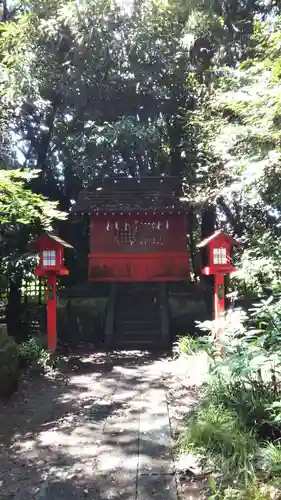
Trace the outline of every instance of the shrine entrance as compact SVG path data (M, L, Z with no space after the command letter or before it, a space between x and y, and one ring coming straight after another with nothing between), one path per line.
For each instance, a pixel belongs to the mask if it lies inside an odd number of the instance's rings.
M169 346L169 324L166 325L167 338L163 335L164 329L164 323L163 312L161 308L163 302L160 289L164 285L157 283L118 283L116 286L116 292L114 308L114 326L112 334L112 341L109 336L109 344L121 349L138 349L144 347L159 350L161 345L163 349Z

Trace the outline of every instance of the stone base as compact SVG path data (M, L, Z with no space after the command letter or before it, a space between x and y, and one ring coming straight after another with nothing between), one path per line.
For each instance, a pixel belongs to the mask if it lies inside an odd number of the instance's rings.
M16 343L13 338L7 335L7 324L1 324L0 327L0 390L0 396L4 397L8 397L17 390L19 378L18 348Z

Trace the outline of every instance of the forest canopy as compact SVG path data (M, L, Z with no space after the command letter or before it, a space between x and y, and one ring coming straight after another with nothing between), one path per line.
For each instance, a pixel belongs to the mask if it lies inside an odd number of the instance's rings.
M216 322L192 323L192 335L177 339L177 354L203 354L204 358L196 358L194 366L207 363L210 373L195 411L189 417L178 445L183 453L198 453L214 474L209 486L211 500L262 500L280 498L281 438L280 344L281 340L281 190L281 9L279 0L84 0L0 0L0 293L7 301L6 318L9 332L19 340L30 334L29 324L43 325L27 306L24 319L22 286L30 281L40 287L38 297L45 299L42 280L35 281L34 270L36 257L30 250L30 244L42 231L54 229L75 248L71 256L65 255L70 273L68 284L87 287L89 227L86 217L75 218L71 209L80 191L98 178L102 180L110 176L178 176L181 182L187 209L189 246L192 268L192 283L184 283L191 291L186 294L186 311L178 306L184 320L193 314L201 321L201 309L196 309L195 288L206 311L205 292L213 293L208 276L203 283L197 243L217 230L223 230L238 242L234 265L239 270L227 285L228 300L236 296L245 309L229 308L223 319L223 329ZM115 288L111 287L109 308L104 295L98 303L89 301L90 314L85 313L91 340L99 342L104 334L107 310L112 330ZM77 305L64 298L65 309L61 309L69 346L70 322L80 342L83 336ZM21 346L28 360L49 359L36 336ZM170 326L168 300L162 296L161 323ZM217 302L223 302L223 287L221 282L215 295ZM153 335L141 326L140 337ZM40 302L35 311L46 311ZM130 308L125 294L124 310ZM220 353L216 336L219 329ZM11 367L8 359L7 374Z
M24 169L28 172L39 171L28 186L33 192L58 202L61 210L68 211L80 190L95 178L118 174L134 176L143 175L177 175L181 176L189 211L191 252L195 255L195 242L218 228L223 228L244 244L240 277L247 289L257 288L262 291L270 284L274 267L278 276L280 217L280 118L280 9L277 2L245 1L142 0L133 2L43 0L39 2L25 1L2 2L0 49L1 72L0 159L4 169ZM195 276L200 273L193 258Z

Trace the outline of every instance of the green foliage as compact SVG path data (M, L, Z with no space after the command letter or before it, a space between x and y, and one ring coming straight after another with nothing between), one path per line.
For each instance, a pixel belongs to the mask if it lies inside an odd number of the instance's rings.
M7 83L4 87L4 101L9 100L22 108L19 120L13 117L13 126L19 135L24 135L28 130L29 146L28 164L42 168L41 159L53 174L58 185L57 158L61 161L66 183L70 192L69 177L77 185L95 177L100 170L101 174L121 172L133 174L138 170L146 172L152 169L152 162L156 165L168 161L171 147L167 138L167 125L165 117L171 121L181 119L180 102L185 95L184 101L194 90L187 84L188 70L188 56L180 45L181 26L174 18L172 6L148 1L134 7L131 15L121 10L117 4L101 0L80 3L44 0L39 6L37 2L29 2L24 15L17 21L5 25L1 46L4 56L4 71ZM37 150L45 139L49 140L48 151L43 154ZM167 105L167 99L173 99L174 109ZM52 134L45 137L51 127ZM34 122L30 121L31 116L36 117ZM15 57L15 45L18 49ZM41 129L38 136L38 124Z
M0 170L0 191L1 195L0 202L0 224L14 223L27 224L39 224L44 229L51 229L53 220L56 219L65 219L66 214L57 209L58 203L50 201L44 196L34 193L30 189L26 189L26 182L31 180L37 177L38 172L32 172L12 170Z
M173 346L173 353L175 357L177 357L181 355L191 355L197 353L200 348L200 339L195 338L187 335L183 336L180 336L176 341Z
M273 498L270 491L265 488L261 487L262 486L255 482L254 483L245 488L226 487L228 488L222 492L215 484L211 490L212 494L208 498L211 500L256 500L270 500Z
M19 351L20 359L21 363L28 366L37 364L37 363L41 364L41 362L45 362L47 358L46 345L43 339L37 339L31 336L27 341L23 342L19 345Z
M47 194L52 200L59 199L63 208L68 208L80 189L95 177L119 174L130 175L171 174L182 175L186 197L194 205L195 213L190 229L197 236L201 209L211 204L215 207L218 196L222 196L229 205L231 217L227 219L227 226L249 234L257 229L257 218L250 205L246 188L242 190L242 203L227 194L244 176L244 148L266 149L271 143L270 125L266 136L261 130L262 114L257 103L255 111L259 120L256 133L248 140L244 135L236 142L236 131L230 129L225 112L239 114L233 109L242 85L253 81L249 64L240 68L239 79L233 69L259 42L257 24L252 38L255 15L265 15L270 9L259 2L250 3L238 1L231 7L224 2L208 1L193 2L150 0L132 2L126 8L122 3L99 0L84 2L46 0L38 2L31 0L23 3L18 11L1 28L0 53L2 75L1 88L0 136L6 156L20 166L40 170L35 191ZM234 87L238 91L233 101L230 93ZM234 169L230 164L234 158L240 162ZM274 59L274 42L272 38L270 53ZM243 114L243 102L238 112ZM216 206L219 216L222 207ZM265 205L258 205L261 212ZM224 147L215 147L222 142Z
M62 359L58 356L47 351L46 348L46 343L45 339L36 337L30 337L28 340L19 344L19 359L21 367L30 367L33 371L41 373L47 373L60 367L62 363Z
M65 220L66 214L58 209L58 202L51 201L44 196L36 193L29 189L31 183L38 178L38 171L16 170L0 170L0 221L1 225L0 248L0 271L3 279L12 280L20 279L24 276L27 279L34 275L34 269L37 259L28 247L31 239L36 237L43 230L51 230L54 222L58 220Z
M185 430L179 441L181 452L186 452L191 451L195 452L201 457L206 457L208 466L212 465L223 475L226 480L234 474L238 479L242 479L247 482L253 473L254 468L253 463L257 444L254 436L239 419L234 411L228 409L222 404L213 403L207 398L196 410L194 415L188 419Z
M254 428L256 433L261 439L278 437L281 432L281 426L273 416L273 410L271 406L281 395L278 382L281 372L280 327L280 318L281 304L279 299L275 301L271 298L264 301L254 308L251 319L243 317L242 322L248 321L248 327L241 335L241 329L227 331L223 341L225 354L221 359L217 358L216 346L211 347L209 352L213 359L211 366L211 382L209 390L209 397L218 404L223 404L228 408L235 411L243 423L250 428Z
M281 323L281 303L279 295L265 299L254 305L249 315L240 310L231 311L226 315L224 335L222 339L223 354L219 357L217 344L213 337L214 325L210 322L201 323L202 330L210 332L208 350L211 359L210 368L210 377L202 399L189 419L184 433L180 441L180 451L192 450L214 467L219 474L221 483L216 481L211 488L213 499L234 498L251 498L255 499L271 497L263 482L265 478L278 478L281 468L280 438L281 434L281 352L280 345ZM229 489L227 483L229 478L234 480L236 485Z
M0 152L4 167L15 168L1 172L1 189L0 214L6 230L1 256L1 272L20 283L35 263L25 254L30 235L50 226L52 219L63 217L52 200L59 200L62 207L67 210L80 189L97 176L174 174L182 177L186 197L193 209L189 230L195 253L195 240L200 238L201 211L212 206L218 226L237 237L243 245L236 258L239 269L231 284L241 295L249 293L262 296L264 292L280 290L280 87L280 8L277 2L204 0L183 2L176 0L149 0L132 2L127 9L121 3L104 0L90 0L86 2L43 0L25 0L12 16L4 19L0 36L1 90L0 125ZM211 380L206 394L211 407L201 406L200 421L193 420L192 438L215 458L223 454L223 470L235 469L244 479L249 475L256 438L274 438L280 430L279 384L280 358L280 302L276 300L258 306L250 317L243 317L235 311L228 319L224 359L218 359L214 344L210 341L208 350L213 359ZM23 357L36 364L48 364L49 355L33 339L21 346ZM197 341L183 336L175 346L176 355L195 353L198 347ZM248 498L259 498L260 487L256 484L242 493ZM38 178L29 179L18 167L39 172ZM241 491L232 489L227 498L241 498ZM229 427L233 445L220 431L220 420L226 435ZM213 230L214 220L201 229L208 234Z
M216 90L211 105L216 125L216 132L211 139L211 146L225 164L231 179L221 192L221 196L217 199L219 211L223 217L222 224L227 231L231 231L242 240L243 248L237 261L239 271L232 281L232 289L238 289L241 295L250 292L261 296L265 290L274 289L280 285L280 195L278 187L280 182L280 86L279 77L281 64L280 53L280 15L276 14L254 21L254 29L246 59L241 63L237 62L235 68L225 67L216 82Z
M273 237L270 231L265 231L260 237L259 242L249 248L244 250L239 263L239 268L231 280L231 284L232 288L238 291L241 295L250 293L257 296L263 296L265 292L270 290L275 291L280 290L281 278L281 270L280 266L281 250L279 238Z
M265 471L270 475L275 474L281 474L281 445L279 440L275 442L268 442L261 446L258 453L258 458L259 462L258 464L259 468Z

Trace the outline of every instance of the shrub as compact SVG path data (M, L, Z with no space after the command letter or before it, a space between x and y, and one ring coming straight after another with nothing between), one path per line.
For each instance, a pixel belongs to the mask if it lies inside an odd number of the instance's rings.
M280 336L277 315L279 315L280 304L279 299L273 306L268 299L254 310L255 323L248 329L243 325L250 321L243 312L241 322L237 315L235 324L226 322L225 334L223 339L224 349L224 356L219 358L217 354L217 346L210 336L208 352L212 360L210 367L211 373L208 391L208 396L210 400L219 405L223 404L227 408L236 412L243 424L250 428L254 428L260 439L277 439L281 433L281 418L276 418L281 412L281 405L277 406L281 395L280 387L281 353L278 343ZM261 328L254 328L259 324Z
M199 406L194 414L189 418L184 432L179 440L180 449L181 453L193 451L197 453L201 457L207 460L208 465L212 465L224 475L225 479L235 473L237 477L243 476L246 481L253 472L253 461L257 447L257 443L253 434L243 426L234 412L227 409L222 405L209 404L208 399L205 399Z
M26 341L22 342L19 346L19 353L20 363L21 367L25 367L29 366L35 371L41 372L45 372L51 369L56 369L61 365L62 359L55 354L51 353L46 350L46 342L43 338L37 337L31 337Z
M265 478L278 476L281 472L281 386L281 298L277 296L262 301L254 306L249 316L240 310L231 311L226 315L224 334L222 341L224 346L223 355L219 355L214 333L216 324L210 322L201 324L201 330L209 332L207 350L211 359L210 374L204 397L199 404L197 411L188 421L185 431L180 440L180 452L192 451L205 459L207 463L212 462L223 484L213 483L210 499L246 499L259 500L269 498L281 498L281 495L272 497L270 492L262 483ZM225 483L227 479L232 482L231 487Z
M177 357L184 354L185 355L192 355L198 352L199 350L204 348L205 343L205 339L203 338L194 338L188 335L184 335L179 337L176 341L173 346L173 353L175 357Z
M211 489L212 494L208 496L209 500L270 500L277 500L277 497L272 497L270 491L267 491L260 485L255 481L254 483L245 488L234 487L230 486L223 490L217 488L216 485Z
M263 445L259 450L257 457L258 457L258 464L259 468L266 472L269 475L278 473L279 475L281 472L281 444L279 440L274 442L268 442Z

